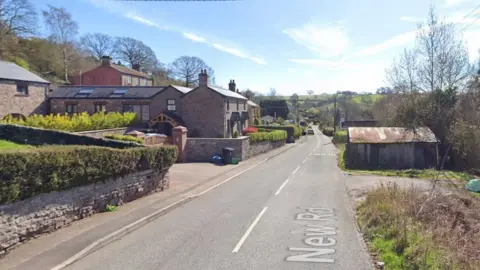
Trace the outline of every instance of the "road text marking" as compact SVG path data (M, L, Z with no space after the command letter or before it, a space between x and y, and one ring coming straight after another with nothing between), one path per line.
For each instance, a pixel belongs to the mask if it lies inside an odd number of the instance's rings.
M284 182L279 188L275 194L276 197L279 193L280 193L283 188L287 183L289 181L288 177L285 182L284 180Z
M292 174L295 174L300 168L300 166L298 166L293 172Z
M240 240L232 251L234 253L238 252L244 242L253 229L259 221L268 208L269 207L264 207L263 209L250 226Z
M333 238L336 234L336 228L330 224L335 221L335 214L333 209L325 208L307 208L303 207L303 212L296 215L296 220L303 220L312 221L313 224L306 225L305 232L306 238L302 241L309 247L289 247L289 251L304 252L303 254L290 256L286 258L286 261L293 262L304 262L327 263L334 263L334 258L320 258L320 256L336 253L334 247L337 239Z

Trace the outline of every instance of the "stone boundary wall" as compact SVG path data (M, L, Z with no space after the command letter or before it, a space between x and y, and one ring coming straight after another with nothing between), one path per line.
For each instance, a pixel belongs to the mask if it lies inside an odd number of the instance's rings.
M101 130L86 131L78 132L74 132L74 134L88 136L96 138L102 138L106 135L124 135L126 132L128 128L126 127L122 128L105 129Z
M57 191L39 195L25 200L5 205L0 205L0 255L17 245L41 234L52 232L77 220L85 218L99 212L105 211L107 205L121 205L152 193L163 190L169 187L169 179L168 170L158 174L151 170L146 170L115 179L79 187L63 191Z
M286 141L263 141L251 143L248 136L241 136L243 137L229 139L221 138L187 138L185 150L187 162L208 162L212 156L216 154L222 155L222 148L229 147L234 149L234 158L238 158L240 160L245 160L249 158L285 145Z

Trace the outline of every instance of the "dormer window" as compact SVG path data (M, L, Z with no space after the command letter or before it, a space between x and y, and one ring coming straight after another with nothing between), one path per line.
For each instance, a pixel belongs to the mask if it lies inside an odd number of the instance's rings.
M109 97L114 98L119 98L124 96L128 91L128 89L117 89L115 90L111 93Z
M83 89L79 91L75 96L75 97L80 98L85 98L89 96L90 96L90 94L95 90L91 89Z

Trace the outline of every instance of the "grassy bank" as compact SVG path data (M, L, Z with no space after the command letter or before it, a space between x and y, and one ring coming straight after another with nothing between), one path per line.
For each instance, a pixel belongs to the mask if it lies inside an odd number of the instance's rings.
M343 171L354 174L367 175L373 175L395 177L404 177L426 179L453 180L467 181L476 177L464 172L444 171L439 174L438 170L430 169L420 170L416 169L398 170L360 170L346 169L344 159L345 144L335 144L339 151L338 160L338 165Z
M383 186L366 194L366 199L357 208L357 218L358 224L370 250L376 255L376 259L385 263L385 269L480 269L480 232L479 228L480 220L480 215L478 211L480 203L478 199L435 193L429 196L418 190L412 188L403 190L394 185L389 186Z
M0 149L2 150L19 149L29 148L32 146L26 145L18 144L8 141L0 139Z

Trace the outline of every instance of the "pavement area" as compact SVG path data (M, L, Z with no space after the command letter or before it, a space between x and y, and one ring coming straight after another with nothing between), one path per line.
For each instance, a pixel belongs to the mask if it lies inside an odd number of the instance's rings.
M356 229L352 210L346 191L345 177L336 165L336 150L328 138L324 136L315 128L315 135L309 136L306 142L260 164L187 203L161 216L142 227L99 249L64 269L271 269L373 269L362 238Z
M91 217L74 222L69 226L49 234L31 240L10 251L4 258L0 259L0 269L51 269L100 239L126 226L159 210L175 204L182 199L187 202L189 198L214 187L227 180L232 179L244 171L276 157L281 153L290 151L307 143L306 137L294 144L289 144L271 151L254 157L242 162L238 165L219 166L207 163L190 163L174 164L170 170L170 188L162 192L156 193L123 205L116 212L104 213L99 213Z

